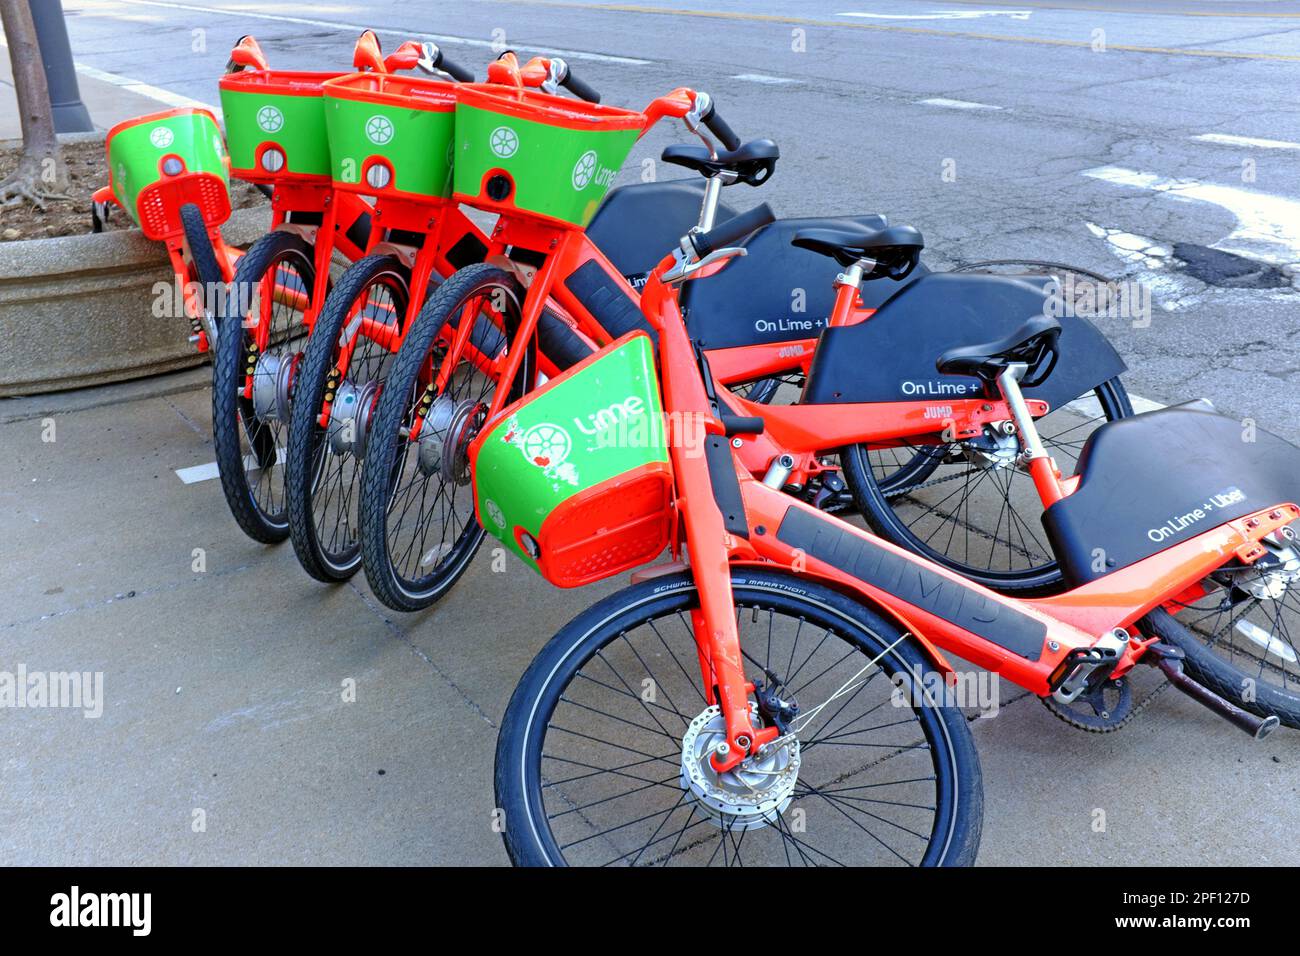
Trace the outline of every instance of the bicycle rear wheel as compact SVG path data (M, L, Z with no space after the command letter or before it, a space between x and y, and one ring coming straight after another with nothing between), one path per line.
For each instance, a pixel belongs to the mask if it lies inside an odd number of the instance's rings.
M713 774L707 760L722 729L721 719L702 694L700 668L690 614L698 605L697 587L687 574L627 587L579 616L550 641L530 666L511 699L499 733L495 773L497 805L505 812L505 848L516 865L968 865L976 859L982 816L982 782L970 730L961 712L925 690L941 684L931 663L897 626L842 595L785 573L736 569L732 577L746 671L801 707L783 743L739 772Z
M1027 470L1021 466L1019 437L987 430L979 439L952 443L923 443L879 450L857 445L841 450L841 462L849 489L871 528L883 537L987 587L1009 593L1034 594L1053 592L1064 584L1061 571L1040 524L1043 505ZM1132 408L1122 383L1116 377L1064 408L1053 410L1037 422L1044 446L1065 475L1075 474L1078 458L1089 435L1106 422L1132 415Z
M1262 717L1275 716L1287 727L1300 728L1300 581L1283 578L1300 570L1300 566L1247 567L1222 569L1205 582L1206 594L1177 608L1176 616L1165 609L1154 609L1139 625L1144 632L1184 650L1186 671L1195 679L1250 712Z

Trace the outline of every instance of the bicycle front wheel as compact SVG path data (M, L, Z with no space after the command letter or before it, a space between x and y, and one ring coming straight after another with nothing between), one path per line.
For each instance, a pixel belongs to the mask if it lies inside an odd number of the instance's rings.
M498 387L491 364L506 348L505 330L519 327L524 293L513 276L494 266L478 263L455 272L425 303L406 337L376 411L361 487L361 535L366 576L373 592L387 607L408 612L428 607L449 591L468 567L485 535L475 516L469 448L485 424ZM463 320L475 323L463 349L453 352L457 328ZM511 400L522 393L522 379L510 393Z
M371 255L357 261L345 271L327 298L316 321L296 377L286 456L286 492L291 538L297 557L308 574L326 584L346 580L360 568L359 487L371 420L406 319L409 300L409 273L395 256Z
M283 469L294 375L308 332L305 320L315 277L312 248L300 235L276 230L259 238L242 258L220 316L220 335L215 353L212 404L214 446L223 493L240 528L253 539L267 544L281 542L289 536Z
M931 688L943 686L930 660L896 625L834 591L784 573L736 569L732 579L746 672L800 708L776 745L727 774L713 772L708 757L725 732L721 716L705 698L690 613L699 607L697 588L689 574L657 579L621 591L579 616L549 642L527 671L509 704L498 739L495 780L507 851L516 865L966 865L975 861L982 820L982 781L971 733L959 709L937 698Z

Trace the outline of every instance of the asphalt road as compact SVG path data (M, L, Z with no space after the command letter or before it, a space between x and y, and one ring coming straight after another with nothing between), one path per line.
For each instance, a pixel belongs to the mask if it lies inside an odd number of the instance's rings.
M639 104L680 84L708 90L743 137L773 137L783 150L776 177L757 194L727 197L742 207L767 198L786 216L881 212L922 229L935 265L1004 258L1060 261L1146 282L1154 292L1151 322L1105 319L1102 326L1131 364L1130 390L1164 403L1209 396L1220 409L1298 439L1297 396L1286 387L1300 368L1299 297L1291 285L1243 290L1207 283L1177 268L1167 256L1176 243L1224 249L1277 267L1300 261L1300 2L969 3L806 1L796 7L771 0L600 5L544 2L280 4L250 12L246 3L72 2L69 25L79 61L215 104L215 80L236 37L252 32L278 66L304 69L345 62L358 29L376 25L389 50L404 37L435 36L453 58L480 67L502 43L523 52L558 51L613 104ZM631 155L624 179L684 132L665 123ZM1273 148L1205 140L1206 135L1287 143ZM1130 246L1155 247L1166 255L1135 255ZM200 36L207 52L191 52Z
M1299 297L1281 267L1300 262L1300 3L1151 0L1130 4L806 0L797 7L769 1L596 5L542 2L237 4L68 0L69 30L78 63L211 104L230 44L251 32L280 68L343 68L360 27L375 26L390 50L400 39L435 37L455 59L481 68L496 45L561 55L611 103L639 104L679 84L708 90L741 135L777 139L784 157L770 186L731 199L742 207L767 198L786 216L881 212L924 231L932 265L1024 258L1070 263L1146 283L1155 299L1151 322L1101 321L1129 363L1129 390L1162 403L1206 395L1221 409L1300 440L1291 376L1300 371ZM396 617L380 608L361 584L323 590L302 576L288 547L265 550L241 537L213 482L183 485L174 470L212 460L206 390L128 400L120 389L57 403L58 441L40 441L49 400L0 407L0 536L6 543L0 597L0 643L30 667L104 670L108 707L95 722L70 713L0 712L0 840L10 862L496 863L505 860L491 825L491 763L496 725L522 668L550 634L610 586L558 593L514 563L495 575L482 555L456 597L422 616ZM1199 708L1166 692L1123 733L1099 738L1068 729L1030 698L1006 699L999 718L975 722L988 794L983 863L1300 863L1294 832L1300 744L1292 733L1255 745ZM1195 278L1172 256L1175 246L1194 259L1222 251L1246 257L1257 289L1225 286L1220 262ZM663 127L636 147L625 180L682 132ZM339 687L355 679L357 701L343 702Z

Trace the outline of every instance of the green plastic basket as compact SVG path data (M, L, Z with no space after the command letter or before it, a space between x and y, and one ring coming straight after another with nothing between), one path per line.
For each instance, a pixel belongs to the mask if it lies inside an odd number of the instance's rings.
M562 587L579 586L626 571L656 558L669 543L672 477L651 340L642 332L631 332L505 409L497 420L476 438L470 449L477 515L481 524L551 582Z
M486 84L458 85L455 130L454 196L460 202L501 213L522 212L555 223L585 228L612 184L646 122L644 114L554 96L539 92Z
M442 81L375 73L356 73L325 83L325 110L333 184L339 189L376 196L393 195L417 199L446 199L451 193L451 149L454 126L455 94L453 85Z
M325 82L342 74L261 70L226 74L218 81L231 157L231 174L246 181L265 183L327 183L329 175L329 151L325 128L322 87Z
M199 207L208 226L220 225L230 214L226 152L216 120L206 109L178 108L130 119L113 127L105 137L110 186L116 199L149 239L160 240L179 234L182 228L179 213L180 206L191 202Z

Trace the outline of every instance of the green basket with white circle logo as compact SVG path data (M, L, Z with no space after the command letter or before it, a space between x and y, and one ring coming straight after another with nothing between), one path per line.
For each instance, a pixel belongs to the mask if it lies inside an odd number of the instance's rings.
M535 91L484 84L465 84L457 87L454 193L456 200L479 208L508 214L522 212L555 224L583 227L587 226L647 122L642 113L573 100Z
M394 196L419 200L446 199L451 193L451 149L454 127L455 93L453 84L430 79L375 73L356 73L325 83L325 115L331 159L331 175L335 188L375 196Z
M182 228L179 212L182 205L196 204L209 227L223 223L230 214L226 150L214 117L205 109L182 107L136 117L117 124L105 136L110 187L116 200L149 239L162 240L181 234Z
M328 184L330 172L323 104L323 83L344 74L262 70L228 73L218 81L231 159L231 174L244 181L273 184Z
M477 515L482 526L551 582L562 587L581 586L628 570L655 559L668 546L671 523L672 479L652 342L644 332L634 332L616 341L508 407L474 441L470 449Z

